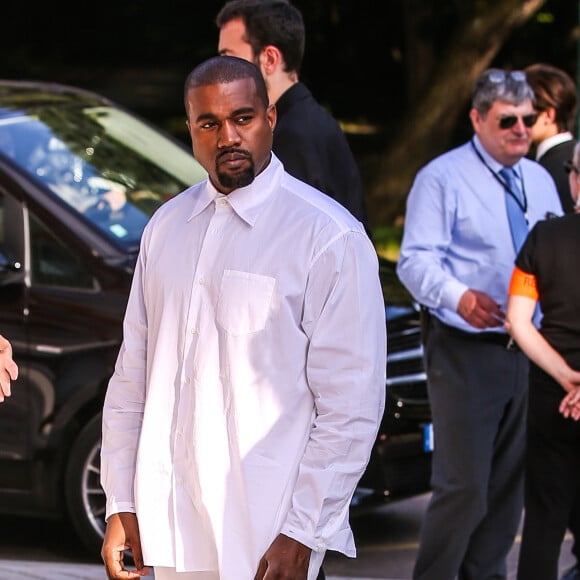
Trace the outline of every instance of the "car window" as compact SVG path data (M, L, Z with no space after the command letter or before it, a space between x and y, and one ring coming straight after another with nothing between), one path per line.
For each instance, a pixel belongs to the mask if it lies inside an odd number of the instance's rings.
M136 117L114 106L83 107L79 105L44 104L25 111L19 111L0 119L0 151L47 188L71 209L117 244L127 249L138 246L145 225L155 210L167 200L205 177L205 172L186 148L153 129Z
M5 272L7 271L16 272L22 271L24 256L24 237L22 223L22 206L12 196L8 195L0 188L0 271Z
M35 216L30 216L30 243L31 265L31 284L92 290L96 288L96 284L84 260L71 249L66 246Z

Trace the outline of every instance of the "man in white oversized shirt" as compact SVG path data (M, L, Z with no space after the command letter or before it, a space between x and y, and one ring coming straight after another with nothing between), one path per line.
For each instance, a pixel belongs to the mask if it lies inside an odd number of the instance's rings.
M101 477L107 500L107 527L102 553L109 578L138 578L154 567L156 580L262 580L315 578L327 548L356 556L348 515L350 499L369 459L385 404L386 329L376 253L362 225L334 200L289 175L271 150L276 114L257 66L236 57L220 56L204 61L189 74L185 88L185 105L194 154L210 177L167 202L151 219L144 232L124 323L124 339L104 403ZM123 548L131 547L136 570L125 569Z

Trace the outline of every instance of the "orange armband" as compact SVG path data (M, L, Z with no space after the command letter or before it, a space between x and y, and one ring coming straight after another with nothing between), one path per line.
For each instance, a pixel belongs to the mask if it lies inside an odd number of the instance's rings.
M515 267L512 275L508 293L511 295L517 295L527 297L537 301L539 298L535 276L527 273L516 267Z

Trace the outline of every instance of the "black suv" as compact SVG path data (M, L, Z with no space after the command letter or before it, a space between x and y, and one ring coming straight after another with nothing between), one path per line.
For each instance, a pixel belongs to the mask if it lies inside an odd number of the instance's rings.
M142 230L151 214L167 199L206 176L186 146L120 106L95 93L55 84L0 81L0 332L10 339L21 371L10 398L0 406L0 513L69 518L83 543L98 556L104 529L105 500L99 479L101 411L104 396L122 338L122 322ZM369 500L402 497L429 489L430 454L422 441L430 420L421 355L417 310L397 279L391 262L380 262L385 292L388 333L388 404L372 459L352 506Z
M387 384L385 412L368 467L361 480L354 500L354 504L398 499L402 499L428 491L431 472L431 453L433 449L433 438L431 415L426 386L426 375L423 363L423 348L421 342L420 307L411 297L397 277L394 262L380 258L380 275L386 307L387 341Z

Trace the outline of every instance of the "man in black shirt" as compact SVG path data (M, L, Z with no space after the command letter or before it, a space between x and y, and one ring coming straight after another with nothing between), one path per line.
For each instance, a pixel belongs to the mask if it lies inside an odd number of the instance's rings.
M267 85L270 102L276 104L277 120L274 131L273 150L289 173L327 194L349 210L369 231L360 174L355 160L346 138L338 123L314 98L311 92L299 79L305 44L305 30L301 12L286 0L231 0L222 7L215 21L219 29L218 53L222 55L236 56L255 63L260 69Z

